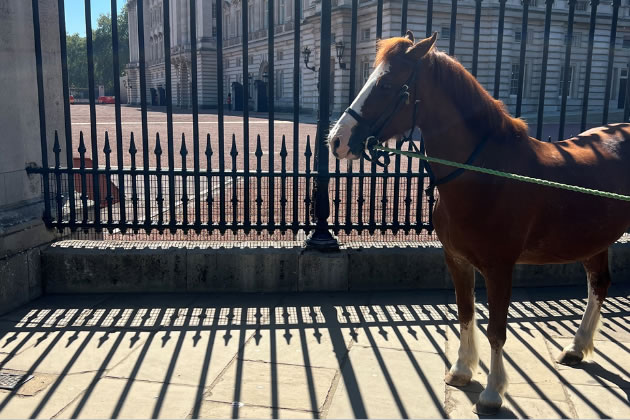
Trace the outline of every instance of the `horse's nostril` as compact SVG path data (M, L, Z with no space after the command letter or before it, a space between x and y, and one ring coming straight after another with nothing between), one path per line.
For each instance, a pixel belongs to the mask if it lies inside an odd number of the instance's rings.
M333 142L333 148L336 149L340 146L340 138L337 137Z

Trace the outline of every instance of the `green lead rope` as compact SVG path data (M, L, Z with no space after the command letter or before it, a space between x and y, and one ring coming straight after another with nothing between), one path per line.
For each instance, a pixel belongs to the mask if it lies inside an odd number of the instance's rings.
M482 173L519 181L583 193L602 197L630 202L630 196L609 192L603 191L546 180L485 168L451 161L402 150L388 148L383 146L377 145L375 149L408 157L417 158L425 161Z

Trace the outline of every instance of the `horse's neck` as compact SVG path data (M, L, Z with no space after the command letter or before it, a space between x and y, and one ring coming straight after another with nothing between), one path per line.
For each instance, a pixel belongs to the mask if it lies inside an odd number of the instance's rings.
M445 97L436 92L429 97L435 98L432 102L425 104L424 112L420 121L420 126L425 140L426 150L429 156L461 163L466 161L482 139L476 133L472 132L450 98ZM433 172L438 179L443 177L452 172L455 168L431 164Z

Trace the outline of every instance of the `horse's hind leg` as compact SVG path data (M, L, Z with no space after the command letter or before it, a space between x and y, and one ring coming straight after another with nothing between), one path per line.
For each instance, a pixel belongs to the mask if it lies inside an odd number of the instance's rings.
M455 286L456 298L458 309L458 316L460 324L460 344L457 361L450 369L445 378L445 382L450 385L458 387L465 386L469 383L478 364L478 355L475 337L476 333L476 328L474 302L474 269L472 265L466 261L452 256L452 255L445 251L446 262Z
M499 267L494 267L483 272L486 282L489 310L489 320L487 332L487 337L491 347L491 365L486 388L480 395L477 403L473 409L478 415L495 415L502 405L502 400L508 384L506 372L503 363L503 347L506 340L506 333L508 309L511 297L511 287L513 266L507 265Z
M601 307L606 297L608 288L610 284L610 276L608 264L608 249L598 254L583 262L584 267L587 274L588 286L588 302L581 323L571 344L565 348L558 358L558 362L563 364L572 365L580 363L584 357L588 355L593 350L594 346L593 340L599 324Z

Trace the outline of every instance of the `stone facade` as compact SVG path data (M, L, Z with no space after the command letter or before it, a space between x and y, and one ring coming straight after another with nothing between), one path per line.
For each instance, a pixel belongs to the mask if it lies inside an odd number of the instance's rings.
M37 78L32 3L20 0L1 0L0 6L0 90L3 94L0 99L0 125L2 132L0 139L0 315L41 295L43 291L40 272L40 252L42 247L59 236L53 231L45 229L42 219L44 208L41 177L37 175L27 175L26 166L43 166L38 106L39 102ZM62 144L65 140L64 121L64 106L62 88L57 0L39 0L39 13L46 129L45 133L49 165L54 164L53 142L55 129ZM60 165L65 166L65 157L62 153Z
M192 105L191 85L191 63L188 0L172 0L170 4L171 76L173 102L174 106L186 108ZM198 1L196 9L198 89L199 106L206 107L216 107L217 96L216 81L216 21L214 17L215 0ZM163 4L162 0L149 0L144 2L144 32L147 98L147 104L164 104L165 91ZM129 20L130 63L128 67L128 80L126 88L130 104L140 104L139 50L136 0L128 0Z
M278 110L291 110L293 105L293 33L295 14L293 0L274 0L275 42L275 102ZM542 0L531 0L529 11L522 112L526 116L534 116L537 110L542 70L545 5ZM507 0L506 5L499 96L513 113L516 104L523 5L520 0ZM334 44L331 50L331 101L334 114L341 112L349 102L351 19L351 0L335 0L333 4L332 27L333 41L342 41L346 47L343 55L344 69L338 64ZM258 109L256 89L268 80L267 13L267 0L250 0L248 4L249 27L248 66L250 109ZM558 114L561 101L561 84L566 45L568 6L566 1L556 0L553 6L545 99L545 116ZM225 0L223 10L223 30L224 92L234 94L234 82L243 83L242 27L242 2ZM581 0L576 5L571 62L571 80L567 105L568 114L581 111L585 82L591 3ZM607 74L612 5L607 2L598 5L589 96L589 112L594 116L602 111ZM172 1L171 32L181 35L173 37L173 96L175 105L188 106L190 93L189 59L185 53L189 47L187 23L187 1ZM482 7L477 79L492 93L495 77L499 6L499 1L484 0ZM357 28L356 92L370 74L374 58L376 38L376 0L359 0ZM625 1L620 8L609 106L612 113L623 104L630 54L629 4ZM468 69L472 69L475 1L458 1L456 29L455 55ZM320 3L316 0L302 0L300 50L306 46L311 50L310 64L319 65ZM199 60L200 102L207 106L216 106L216 39L211 31L206 50L200 48L200 57L209 56ZM439 32L438 48L448 51L450 39L451 0L435 0L431 30ZM298 87L301 109L313 111L317 108L317 73L306 69L300 56L300 82ZM402 8L399 1L384 0L382 37L400 35ZM408 2L408 28L419 37L426 33L426 0ZM156 60L147 58L147 87L163 84L163 60L159 46ZM132 60L131 71L137 67L137 44L131 35ZM148 23L145 38L160 37L161 23L156 31ZM214 25L213 8L197 28ZM212 1L198 0L198 8L204 8ZM149 4L160 6L161 0L150 0ZM137 102L137 94L131 93L130 100ZM144 14L151 14L149 5ZM135 21L130 14L130 23Z

